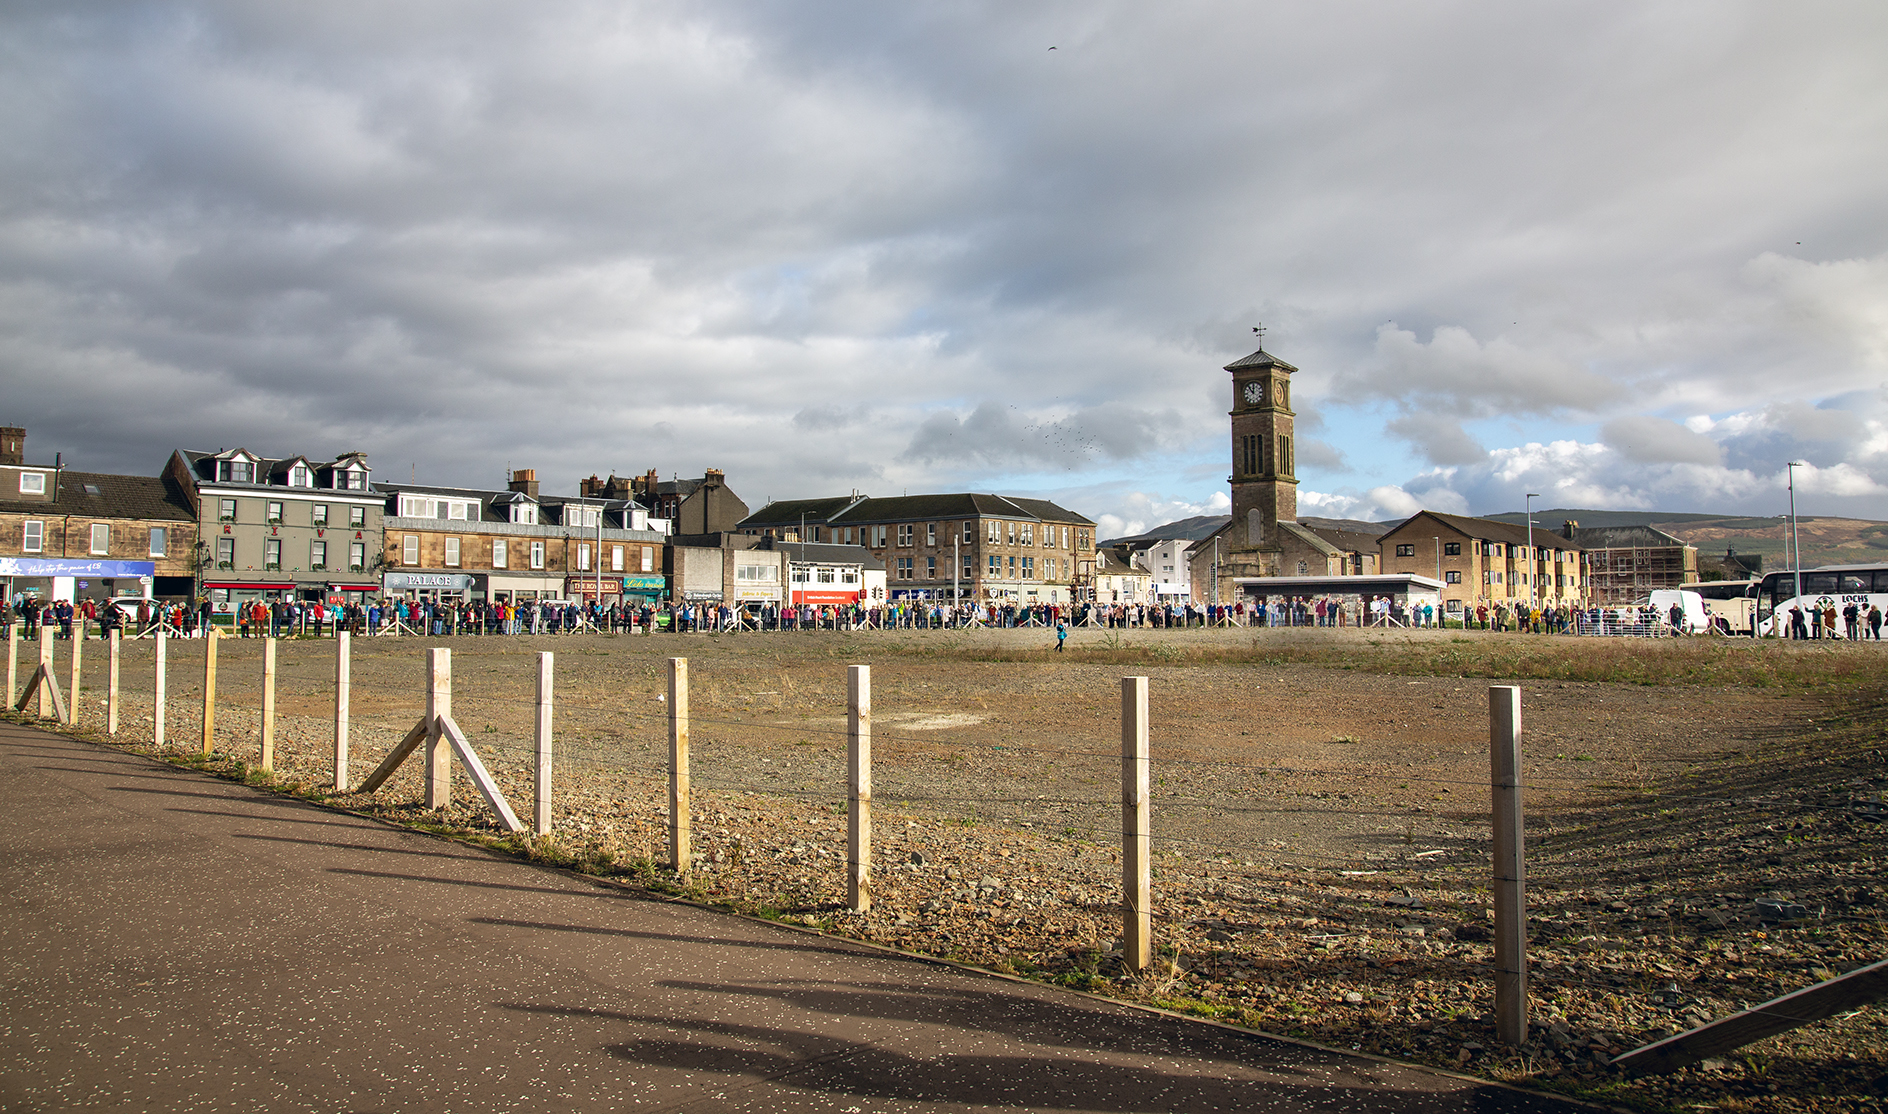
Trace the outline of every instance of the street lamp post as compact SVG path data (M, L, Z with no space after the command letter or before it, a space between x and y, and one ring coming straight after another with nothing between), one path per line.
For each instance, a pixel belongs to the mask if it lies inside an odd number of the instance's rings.
M1800 563L1800 537L1796 510L1794 502L1794 486L1793 479L1794 467L1807 466L1805 462L1790 461L1786 465L1788 477L1789 507L1791 526L1791 545L1794 555L1791 561L1794 584L1794 596L1800 600L1802 593L1802 583Z
M1538 563L1533 544L1532 536L1533 520L1531 514L1531 499L1541 496L1537 493L1527 493L1525 499L1525 513L1527 532L1527 545L1529 568L1528 574L1530 609L1536 604L1536 580L1538 576Z

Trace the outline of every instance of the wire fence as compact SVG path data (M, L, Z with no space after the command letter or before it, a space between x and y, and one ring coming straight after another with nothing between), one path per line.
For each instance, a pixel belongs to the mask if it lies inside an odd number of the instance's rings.
M1417 1045L1438 1033L1473 1036L1491 1011L1489 781L1467 776L1474 762L1370 769L1344 760L1267 761L1155 744L1151 764L1153 916L1160 965L1139 973L1122 969L1122 764L1119 717L1104 703L1081 729L1033 726L1026 709L960 728L946 715L879 702L872 731L874 909L863 916L847 910L849 784L844 699L817 716L798 706L754 714L718 697L690 716L693 858L688 875L668 880L697 896L841 929L882 943L1181 1002L1235 1020L1319 1036L1400 1028ZM1840 972L1883 942L1888 895L1831 834L1870 840L1884 812L1880 785L1838 764L1820 779L1775 781L1778 764L1830 761L1810 743L1785 740L1760 765L1734 766L1715 779L1529 773L1530 989L1537 1022L1591 1035L1608 1054ZM667 860L670 714L654 662L633 689L586 685L581 654L561 654L551 839L571 861L660 879ZM529 656L461 654L452 714L520 816L535 792ZM282 646L274 775L312 787L332 781L333 642ZM355 769L369 770L425 711L424 656L411 644L374 648L371 688L352 686ZM213 745L216 758L253 764L259 759L259 649L221 638ZM168 645L164 750L201 752L205 646L199 641ZM118 741L150 745L153 733L154 643L119 645ZM103 729L110 657L103 643L88 643L72 705L80 729ZM409 763L373 795L339 794L337 804L397 816L419 812L420 762ZM494 830L476 795L460 792L443 819L469 830ZM53 671L66 686L71 647L58 644ZM1573 1059L1594 1063L1589 1040Z

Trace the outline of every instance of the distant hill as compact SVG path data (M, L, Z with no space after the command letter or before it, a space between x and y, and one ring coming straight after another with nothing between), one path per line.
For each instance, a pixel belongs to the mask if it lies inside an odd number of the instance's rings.
M1614 511L1585 509L1554 509L1534 512L1536 529L1559 530L1568 518L1585 527L1628 525L1647 525L1683 539L1699 549L1701 557L1722 557L1728 548L1740 554L1763 556L1765 570L1787 569L1786 546L1788 519L1781 517L1726 516L1706 513ZM1803 568L1842 563L1888 562L1888 524L1869 520L1822 517L1800 517L1798 522ZM1523 512L1508 512L1484 517L1521 525L1526 520Z
M1209 536L1230 522L1230 516L1196 516L1165 524L1139 534L1099 542L1104 547L1125 544L1152 543L1169 540L1197 540Z
M1162 525L1140 534L1102 541L1101 546L1108 547L1120 544L1138 545L1170 540L1197 540L1208 537L1229 523L1232 518L1223 516L1197 516ZM1343 530L1376 535L1385 533L1396 524L1318 517L1301 517L1298 521L1305 526Z

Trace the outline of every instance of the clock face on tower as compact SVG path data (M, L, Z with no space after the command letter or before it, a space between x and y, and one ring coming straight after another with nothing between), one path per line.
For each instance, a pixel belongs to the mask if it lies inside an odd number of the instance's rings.
M1247 404L1256 405L1263 400L1265 392L1263 383L1257 381L1248 381L1244 387L1244 398Z

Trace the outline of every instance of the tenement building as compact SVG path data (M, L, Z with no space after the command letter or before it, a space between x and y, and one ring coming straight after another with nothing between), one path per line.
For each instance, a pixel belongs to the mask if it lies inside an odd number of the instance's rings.
M1444 613L1453 619L1482 606L1531 604L1581 606L1587 602L1587 570L1582 550L1568 538L1537 527L1531 539L1525 526L1489 519L1459 516L1424 510L1385 532L1379 540L1383 572L1432 576L1441 581Z
M72 471L56 464L34 466L24 463L24 429L0 428L0 588L8 605L28 595L42 601L192 599L197 521L181 489L163 478Z
M248 601L283 599L338 602L378 591L377 563L381 541L381 498L372 490L370 469L365 453L345 453L329 461L304 457L264 458L241 448L212 451L176 450L162 476L183 492L194 514L202 543L195 557L201 586L221 615Z
M861 546L885 566L889 599L959 600L978 603L1069 604L1078 580L1092 578L1094 521L1047 500L969 493L876 498L858 496L773 502L739 523L740 532L793 541L806 541Z
M660 604L667 601L668 580L664 570L667 522L653 519L641 504L621 499L543 496L534 469L510 472L505 491L380 482L374 488L384 508L384 551L376 555L377 589L387 596L458 601L519 602L544 599L601 599L603 603Z

